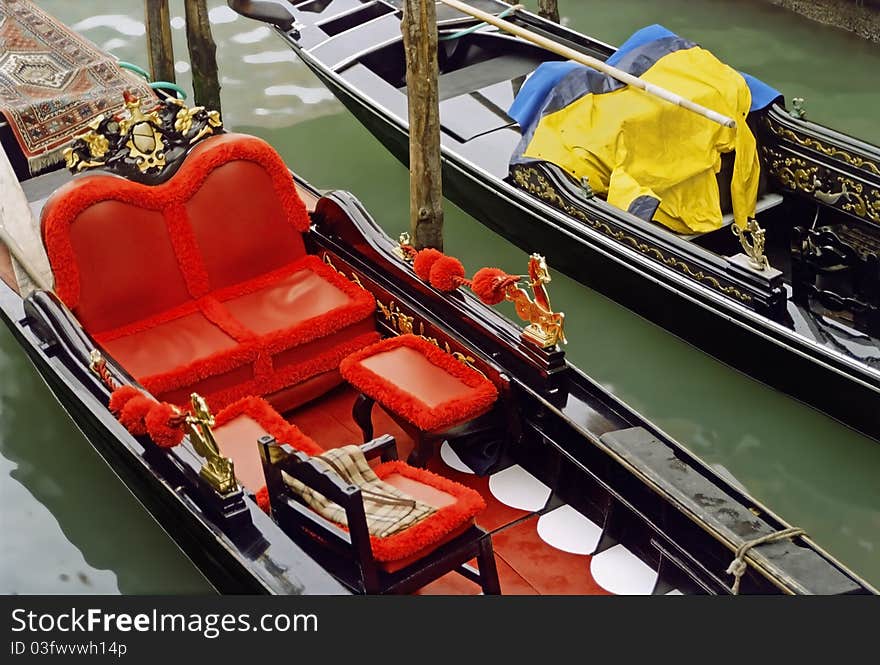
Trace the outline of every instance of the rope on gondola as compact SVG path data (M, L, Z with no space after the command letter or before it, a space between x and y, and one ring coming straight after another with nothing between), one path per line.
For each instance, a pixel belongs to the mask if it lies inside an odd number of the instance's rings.
M788 527L788 528L775 532L770 533L742 543L736 550L735 557L725 572L734 576L734 581L731 589L732 595L738 595L740 587L741 578L748 568L746 557L750 550L755 547L764 544L776 542L788 538L793 538L806 535L806 533L801 527Z

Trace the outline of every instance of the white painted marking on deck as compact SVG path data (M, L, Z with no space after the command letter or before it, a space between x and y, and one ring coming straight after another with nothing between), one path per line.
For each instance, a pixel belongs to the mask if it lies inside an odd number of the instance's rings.
M657 580L657 572L645 563L620 543L593 557L590 562L590 571L597 584L607 591L619 595L647 595L651 593Z
M455 470L464 473L473 475L474 471L463 462L447 441L444 441L440 449L440 456L442 460L446 465Z
M537 524L538 535L549 545L564 552L581 555L588 555L595 551L602 534L602 528L591 520L570 506L564 505L540 517Z
M542 509L546 503L551 493L550 488L518 465L517 464L492 475L489 480L489 488L493 495L501 502L511 507L529 511L536 511Z

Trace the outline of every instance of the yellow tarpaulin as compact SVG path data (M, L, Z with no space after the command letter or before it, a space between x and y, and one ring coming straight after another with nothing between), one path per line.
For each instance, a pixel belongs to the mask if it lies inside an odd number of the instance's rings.
M627 85L610 92L586 93L559 110L544 113L521 157L548 161L562 167L578 180L587 176L594 191L615 206L649 218L654 207L653 219L680 233L708 232L721 227L722 219L717 178L723 153L735 150L731 195L735 222L743 227L755 211L760 170L755 139L746 122L752 95L743 77L702 48L695 46L664 54L640 77L738 121L736 130L724 127L703 117Z

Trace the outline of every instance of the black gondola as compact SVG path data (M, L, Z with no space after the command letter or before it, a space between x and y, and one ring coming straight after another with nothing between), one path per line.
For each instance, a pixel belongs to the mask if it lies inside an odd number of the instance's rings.
M467 591L506 592L600 592L594 562L623 559L630 568L620 592L670 593L875 593L874 589L790 526L572 366L555 343L563 328L542 290L532 299L515 277L506 284L531 323L525 331L460 287L443 292L415 276L409 245L389 239L350 193L324 193L293 177L269 146L256 138L223 132L217 116L169 99L155 115L142 112L137 99L129 99L126 119L109 118L71 148L67 163L82 175L51 174L24 181L18 206L11 186L4 215L17 211L23 218L3 220L12 257L3 250L0 307L4 321L68 413L105 460L218 589L279 594L412 591L453 567L470 580ZM362 494L304 456L303 441L314 438L324 450L359 441L362 431L366 449L388 461L397 447L416 447L409 461L432 469L446 491L479 492L490 505L437 548L394 560L400 569L378 567L355 517L364 518ZM497 399L463 428L419 433L383 415L377 427L394 434L372 438L369 400L340 379L338 358L327 356L328 339L347 334L359 355L364 330L370 338L417 340L416 347L490 387ZM281 471L317 487L348 508L349 532L320 517L293 496ZM264 396L272 427L254 419L263 434L257 442L251 421L221 436L223 410L213 422L197 389L215 409ZM534 530L559 517L593 529L587 552L541 544ZM55 289L29 287L25 273L39 283L41 271L28 257L29 208L42 214L42 238ZM346 325L311 312L327 298L327 282L369 307ZM322 347L258 334L280 314L285 321L303 316ZM297 272L265 268L288 260L287 241L313 271L303 292ZM504 550L518 538L532 538L531 548L546 548L537 562L519 562ZM495 501L503 475L506 489L525 479L531 489L529 500ZM232 336L219 352L205 357L193 351L227 329ZM128 389L147 408L133 416L112 401ZM441 593L463 592L451 572L432 583ZM227 288L237 270L256 280L256 289ZM145 377L144 362L181 370ZM291 348L297 349L296 373L282 362ZM542 260L534 256L534 277L546 276ZM167 301L177 288L187 301L182 304ZM551 578L558 558L569 571ZM459 566L474 556L481 571ZM271 206L292 210L296 221ZM431 444L445 438L440 454ZM178 268L187 276L174 284Z
M731 229L731 214L718 231L683 236L608 204L559 167L546 161L509 166L510 158L521 139L521 130L506 112L523 82L541 64L562 58L530 42L480 24L476 19L438 2L441 127L445 194L484 224L526 250L537 249L554 258L554 266L752 376L794 396L877 439L880 435L874 412L880 392L880 275L877 258L880 239L880 149L805 120L776 103L748 117L758 141L763 182L756 209L772 269L754 270ZM339 99L399 160L408 162L405 62L400 27L402 3L397 0L268 1L229 0L229 5L243 15L273 24L304 62ZM604 61L616 52L613 47L497 0L478 0L469 4L571 49Z

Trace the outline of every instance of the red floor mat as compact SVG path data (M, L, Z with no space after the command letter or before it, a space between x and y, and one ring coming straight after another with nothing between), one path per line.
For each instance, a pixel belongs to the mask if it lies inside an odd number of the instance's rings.
M503 560L541 595L610 595L591 578L589 564L591 557L566 553L551 546L544 542L537 533L537 515L516 525L493 534L493 544L496 557Z

